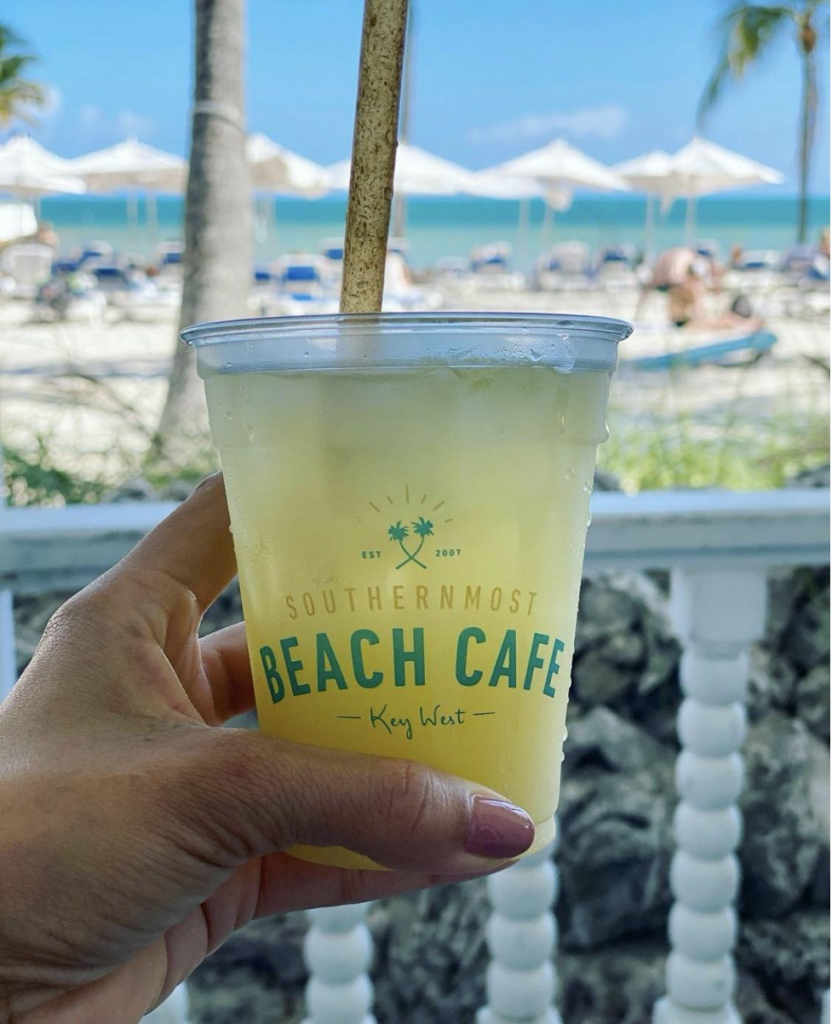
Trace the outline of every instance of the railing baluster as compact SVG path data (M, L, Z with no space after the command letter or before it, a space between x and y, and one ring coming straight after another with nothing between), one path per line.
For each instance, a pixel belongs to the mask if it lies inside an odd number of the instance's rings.
M0 589L0 704L9 693L17 680L16 663L15 634L13 607L13 595L10 589ZM6 512L6 506L4 459L2 447L0 447L0 515Z
M377 1024L371 1013L373 994L372 984L367 973L372 957L372 938L365 922L368 903L315 909L307 912L312 923L304 943L305 960L310 970L310 978L306 989L307 1017L303 1024Z
M733 952L737 923L733 904L739 884L739 865L735 852L741 836L741 820L737 802L742 787L743 767L739 749L744 738L746 721L744 704L748 675L748 648L764 632L767 579L763 570L675 570L672 576L671 615L685 648L679 672L685 697L679 712L678 726L682 749L677 764L677 787L680 799L675 818L676 851L671 868L671 884L675 900L668 927L672 949L667 965L667 996L655 1004L654 1024L740 1024L732 1001L735 982Z
M488 943L492 958L487 977L488 1004L477 1013L477 1024L560 1024L561 1017L553 1006L556 987L556 976L552 956L556 944L557 924L551 908L557 894L558 876L552 857L554 843L535 855L523 859L503 872L489 877L487 883L493 911L487 926Z
M183 982L176 987L165 1001L156 1009L142 1018L142 1024L189 1024L190 1019L186 984Z
M13 596L11 590L0 590L0 703L9 694L16 681L17 675L16 671L15 632L13 610Z

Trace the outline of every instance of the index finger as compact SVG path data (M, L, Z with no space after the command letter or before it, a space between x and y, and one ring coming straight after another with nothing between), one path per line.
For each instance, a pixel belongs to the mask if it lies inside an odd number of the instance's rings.
M126 571L160 571L194 595L202 615L235 575L236 568L229 516L222 473L216 473L202 481L190 497L146 536L120 563Z

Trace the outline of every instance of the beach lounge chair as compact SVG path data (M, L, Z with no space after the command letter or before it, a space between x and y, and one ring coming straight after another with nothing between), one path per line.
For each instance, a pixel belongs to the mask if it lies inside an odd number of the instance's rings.
M36 319L51 321L98 322L103 318L107 305L106 297L98 288L94 277L83 270L74 271L55 275L39 289L34 305L33 312Z
M830 273L828 257L810 245L795 245L785 251L780 260L775 281L776 287L771 289L770 304L781 315L803 319L826 315L830 309L829 296Z
M466 257L458 256L446 256L439 259L435 266L433 275L435 279L444 283L456 283L463 279L468 277L470 273L470 261Z
M768 300L772 290L779 286L782 281L778 268L780 256L776 250L750 250L742 253L735 258L730 268L726 271L723 282L725 288L736 293L754 296L755 307L769 307Z
M409 247L407 239L402 237L389 237L387 248L388 253L396 253L400 255L405 259L407 258L407 252Z
M635 260L635 249L632 245L624 244L615 244L604 248L598 253L598 266L611 265L625 265L630 267L634 266Z
M796 300L787 301L785 312L789 315L805 319L820 317L828 317L830 309L830 259L819 253L797 282L795 290Z
M269 269L260 268L259 275L255 270L255 285L249 297L249 307L252 313L262 316L289 315L305 315L336 312L338 307L337 296L330 283L329 262L322 256L311 254L293 254L279 258ZM266 274L270 274L271 281L265 280Z
M584 243L577 240L553 245L539 257L534 276L534 285L538 290L557 291L566 289L585 290L591 286L593 279L593 271L589 259L589 247Z
M130 279L130 273L127 268L118 263L101 260L88 261L82 269L94 278L100 291L105 294L113 293L124 290L129 287Z
M755 361L770 350L777 340L776 335L768 331L760 330L749 334L726 338L674 352L669 352L622 361L622 365L635 369L647 371L666 370L680 368L694 368L705 365L726 366L739 365Z
M15 200L13 201L0 201L0 242L9 245L14 242L30 239L36 234L38 226L38 218L33 204Z
M383 308L387 311L429 311L439 308L443 302L441 294L432 290L414 286L410 269L402 253L395 251L388 251L385 270L385 283L383 301Z
M622 291L637 288L640 282L635 270L635 247L628 245L620 244L607 247L601 250L598 256L595 273L595 279L600 288L609 291Z
M770 270L776 270L780 261L779 253L775 250L749 250L744 252L732 263L732 269L741 272L760 272Z
M510 244L504 241L497 241L471 250L469 261L470 275L466 283L469 290L498 290L519 291L525 286L524 276L511 270L510 260L512 251Z
M780 258L779 271L794 281L804 275L816 256L816 249L810 245L794 245L785 250Z
M472 272L477 273L496 274L509 272L510 268L509 264L511 253L511 247L507 242L499 241L472 249L470 256L470 268Z
M333 236L321 240L320 247L321 256L323 261L322 265L323 281L325 289L334 293L340 292L340 285L342 275L345 243L342 237Z
M342 262L344 257L344 239L341 237L329 237L321 240L321 254L327 259L333 262L338 263Z
M128 282L128 286L108 297L110 306L118 312L122 319L134 321L156 321L168 319L174 316L178 310L181 300L181 285L174 282L148 278L143 275Z
M256 266L254 269L254 282L255 286L270 286L274 281L274 275L268 267Z
M86 269L86 265L92 261L114 260L114 248L109 242L96 240L88 243L85 243L77 257L77 261L78 267Z
M704 239L696 242L693 247L696 254L710 260L719 261L720 251L720 247L718 242L713 239Z
M2 291L9 297L31 299L35 297L40 287L52 277L53 247L39 243L22 243L17 245L11 245L0 253L0 268L8 281Z
M78 269L78 264L77 259L65 256L60 256L53 260L52 267L53 274L58 275L62 275L74 272Z
M291 296L299 301L305 301L322 298L324 294L324 283L326 266L322 257L314 255L300 254L280 258L274 265L274 277L277 287L280 292Z
M169 250L162 254L158 264L160 272L175 267L181 267L183 259L183 255L181 250Z
M71 274L81 270L85 271L97 263L115 263L114 249L109 243L101 241L93 241L75 249L70 255L57 258L53 264L53 273L62 275Z
M115 312L116 318L141 321L154 321L167 318L175 311L181 298L181 284L157 276L151 279L144 270L133 265L101 258L88 260L83 267L83 272L95 281L96 291L105 298L108 309Z
M272 298L274 294L276 285L276 276L273 270L266 266L256 265L253 272L252 288L249 296L248 305L251 312L256 315L262 316L269 315L272 305Z
M148 272L160 288L167 289L175 286L181 289L183 252L184 248L182 241L166 241L156 247L152 264L148 267Z

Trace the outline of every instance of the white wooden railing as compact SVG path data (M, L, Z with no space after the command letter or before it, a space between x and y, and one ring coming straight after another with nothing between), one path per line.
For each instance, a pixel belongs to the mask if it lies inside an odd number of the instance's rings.
M671 569L671 615L684 649L680 675L684 696L677 722L682 749L677 764L676 852L670 872L675 902L669 920L670 953L667 964L667 995L656 1004L654 1024L735 1024L733 948L738 923L733 906L739 881L739 866L735 853L742 827L737 802L742 785L741 747L744 731L748 648L764 632L767 571L776 567L829 563L829 492L825 490L788 490L755 494L712 492L658 492L629 497L613 492L594 496L586 569ZM14 682L12 595L81 587L113 564L175 506L171 504L143 503L50 509L0 509L0 699ZM556 931L552 910L558 875L550 857L540 855L488 881L493 910L487 936L492 958L488 973L488 1004L478 1014L478 1024L561 1024L555 1003L556 978L553 961ZM367 973L372 952L361 906L313 912L305 949L311 973L308 994L309 1024L371 1024L372 991Z

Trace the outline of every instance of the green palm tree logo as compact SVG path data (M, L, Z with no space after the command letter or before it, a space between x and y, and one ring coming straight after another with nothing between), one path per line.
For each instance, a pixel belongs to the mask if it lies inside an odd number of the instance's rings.
M413 562L423 568L427 568L425 564L417 558L428 536L433 536L433 523L421 516L417 521L412 522L413 533L420 538L418 545L413 552L403 543L409 537L409 530L400 520L388 528L389 541L398 543L406 557L395 569L400 569L409 562Z

